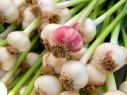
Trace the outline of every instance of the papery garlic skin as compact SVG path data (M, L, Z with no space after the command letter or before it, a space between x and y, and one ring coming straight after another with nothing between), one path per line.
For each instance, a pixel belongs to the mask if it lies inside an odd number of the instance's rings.
M86 68L88 73L89 79L89 83L95 85L96 86L100 86L104 85L104 84L106 80L106 74L100 71L92 64L87 64Z
M10 70L14 67L16 60L16 55L11 55L13 54L9 53L6 47L0 47L0 61L1 69L6 70L4 71L9 71Z
M20 52L24 52L28 50L30 47L30 42L29 38L24 32L16 31L14 32L10 32L12 33L8 34L7 38L8 44L15 48Z
M41 39L44 40L49 37L49 36L53 31L63 25L57 24L48 24L48 26L47 24L43 30L42 29L41 35Z
M100 45L96 48L96 49L93 55L92 61L94 61L94 65L100 70L103 72L113 72L118 70L123 66L126 64L126 55L124 51L120 46L109 43L104 43Z
M64 58L57 58L50 52L48 52L44 54L42 64L43 62L43 66L46 70L47 67L53 70L52 73L60 74L62 66L64 65L62 64L64 64L68 61ZM54 72L53 73L53 71L54 71Z
M117 90L113 90L115 91L109 91L103 94L104 95L127 95L121 91Z
M17 20L19 16L19 11L17 7L15 5L11 0L1 0L0 3L0 10L3 14L5 17L6 22L11 23Z
M7 95L7 89L4 83L0 82L0 95Z
M62 86L58 79L56 77L47 75L43 75L43 76L38 77L35 82L34 84L35 90L37 90L41 91L47 95L58 95L62 90ZM49 83L50 85L51 86L48 85Z
M127 94L127 81L126 81L122 83L121 82L119 89L120 90Z
M60 95L81 95L79 93L72 91L65 91L59 94Z
M21 88L18 95L23 95L27 87L25 86Z
M77 91L82 88L86 86L88 82L88 74L86 69L82 64L77 61L72 61L74 60L70 61L63 65L62 68L60 76L60 79L63 84L64 88L68 90L73 90Z
M26 61L25 61L31 68L37 60L38 58L39 60L39 54L32 52L28 53L28 54L26 58Z
M83 55L84 54L87 52L87 48L83 47L78 51L76 52L70 52L71 59L74 60L80 60L80 59Z
M41 11L41 14L43 18L48 18L52 16L55 12L56 8L56 2L55 4L54 0L38 0L38 5Z
M26 8L23 14L23 18L22 25L23 29L24 29L30 25L30 24L35 18L34 14L31 12L30 8Z
M96 25L93 20L92 20L88 18L85 20L84 20L79 29L81 34L83 37L84 42L87 43L91 42L94 38L96 34Z

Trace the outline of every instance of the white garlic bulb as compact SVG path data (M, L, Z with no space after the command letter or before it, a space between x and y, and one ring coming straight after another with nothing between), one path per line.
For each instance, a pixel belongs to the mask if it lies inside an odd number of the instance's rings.
M30 42L29 38L24 32L16 31L14 32L10 32L12 33L8 34L7 38L8 44L15 48L20 52L24 52L28 50L30 47Z
M30 25L30 24L35 18L34 14L32 13L29 7L27 8L26 8L23 14L23 18L22 25L23 29L24 29Z
M56 8L56 2L55 4L54 0L38 0L38 5L41 10L42 16L42 17L47 18L51 17L55 12Z
M7 95L7 89L4 83L0 82L0 95Z
M58 95L62 90L62 86L58 79L56 77L47 75L43 75L43 76L38 77L35 82L34 85L36 92L39 92L46 95ZM50 85L51 86L48 85L49 83Z
M11 23L17 20L19 16L19 11L17 7L15 5L11 0L0 0L0 10L3 14L5 17L6 22Z
M126 81L122 83L121 82L119 89L125 93L127 94L127 81Z
M80 63L77 61L72 61L74 60L70 61L63 65L61 71L60 77L61 81L62 82L65 89L69 90L73 90L77 91L82 88L86 86L88 82L88 74L86 69L85 66L84 66Z
M84 20L79 29L81 34L83 38L85 43L87 43L91 42L94 38L96 34L96 25L93 20L92 20L88 18Z
M31 68L33 65L37 60L38 58L39 60L39 54L32 52L28 53L28 54L26 58L26 61L25 61Z
M0 47L0 61L1 69L6 70L4 71L9 71L10 70L14 67L16 60L16 55L11 55L13 54L9 53L6 47Z
M77 92L71 91L65 91L61 93L59 94L61 95L81 95Z
M117 90L113 90L115 91L109 91L103 94L104 95L127 95L121 91Z
M123 66L126 64L126 55L124 51L120 46L109 43L104 43L100 45L96 48L96 49L93 55L92 61L94 61L95 66L100 70L104 72L113 72L118 70Z
M42 31L41 34L41 39L44 40L47 38L48 38L49 35L56 29L62 26L63 25L55 24L49 24L46 26L45 27Z
M100 86L104 85L104 84L106 80L106 74L100 71L92 64L87 64L86 68L89 76L89 83L90 83L96 86Z

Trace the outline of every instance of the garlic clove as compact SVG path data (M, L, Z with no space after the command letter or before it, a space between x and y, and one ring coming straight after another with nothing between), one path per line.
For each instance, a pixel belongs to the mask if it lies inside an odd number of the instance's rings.
M83 37L84 42L87 43L91 42L94 38L96 34L96 25L93 20L92 20L88 18L81 24L81 25L79 29L81 34Z
M115 91L109 91L103 94L104 95L127 95L121 91L117 90L113 90Z
M86 86L88 82L88 74L86 69L82 64L77 61L72 61L74 60L70 61L63 65L62 68L60 76L60 79L65 89L69 90L73 90L77 91L82 88Z
M47 75L43 75L43 76L38 77L35 82L34 84L35 90L42 93L42 94L51 95L58 95L62 90L62 86L58 79L56 77ZM48 85L46 84L50 84L50 86Z
M28 50L30 47L30 42L29 38L24 32L16 31L14 32L10 32L12 33L8 34L7 38L8 44L15 48L20 52L24 52Z
M92 64L87 64L86 68L89 76L89 83L90 83L96 86L100 86L104 85L104 84L106 80L106 74L100 71Z
M122 83L121 82L119 89L125 93L127 94L127 81L126 81Z
M14 67L16 60L16 55L13 55L9 53L6 47L0 47L0 61L1 69L6 70L4 71L9 71L10 70Z

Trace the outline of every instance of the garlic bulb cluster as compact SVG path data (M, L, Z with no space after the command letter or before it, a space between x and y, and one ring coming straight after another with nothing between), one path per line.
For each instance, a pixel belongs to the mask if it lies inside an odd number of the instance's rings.
M18 51L20 52L24 52L28 50L30 47L30 41L28 36L23 32L19 31L14 31L16 32L10 32L12 33L8 34L7 38L8 44L14 48Z
M127 95L121 91L117 90L113 90L115 91L109 91L103 94L104 95Z
M24 30L29 24L30 26L30 24L35 18L34 14L31 12L30 7L26 8L23 14L23 17L22 26Z
M88 73L89 79L89 83L95 85L96 86L100 86L104 85L104 84L106 80L106 74L100 71L92 64L88 64L86 67Z
M77 61L74 61L72 60L63 65L61 70L60 79L65 89L69 90L73 90L77 91L82 88L86 86L88 82L89 78L88 80L88 74L86 69L82 64Z
M0 0L0 10L2 13L4 17L6 22L11 23L17 20L19 16L19 11L17 7L15 5L12 0Z
M125 93L127 94L127 81L126 81L122 83L121 82L119 89Z
M47 74L60 74L62 66L64 65L62 64L64 64L68 61L64 58L57 58L50 52L48 52L44 54L43 58L43 62L41 63L43 63L44 73Z
M65 91L59 94L60 95L81 95L77 92L71 91Z
M54 0L38 0L37 2L39 9L40 7L42 17L45 18L49 18L50 17L55 13L56 9L56 2L55 4Z
M45 75L38 77L35 82L34 85L35 90L33 95L59 95L62 90L62 86L58 79L56 77L48 75ZM48 85L49 83L50 85L51 86Z
M7 71L11 70L14 66L16 61L16 55L14 55L9 52L8 51L6 47L0 47L0 66L2 70Z
M91 42L94 38L96 34L96 26L95 22L91 19L87 18L88 19L85 19L81 25L80 24L79 30L81 34L83 37L84 42L87 43Z
M94 62L93 64L100 70L104 72L113 72L120 69L120 68L126 64L126 55L123 49L123 48L120 47L120 46L109 43L104 43L100 45L99 45L95 51L93 55L92 61Z

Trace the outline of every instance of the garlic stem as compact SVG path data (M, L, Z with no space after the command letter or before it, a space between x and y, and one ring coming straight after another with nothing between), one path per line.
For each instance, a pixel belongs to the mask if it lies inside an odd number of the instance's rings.
M17 95L17 94L20 89L26 82L31 76L33 73L34 72L38 69L39 66L41 66L42 58L43 54L44 56L45 51L43 51L40 55L40 57L36 62L25 74L22 78L15 86L9 93L8 95Z
M34 86L34 83L37 78L41 75L42 71L42 67L40 67L35 75L30 82L25 90L26 91L22 94L25 95L30 95L31 92Z
M15 24L17 23L12 23L12 24L8 26L8 27L4 32L0 34L0 39L2 39L6 38L9 33L12 32L18 28L19 28L19 25Z
M81 12L74 16L72 19L65 23L65 25L67 25L67 26L72 26L78 20L80 24L84 18L86 18L89 15L93 8L94 8L94 6L95 6L96 2L99 0L94 0L90 2L90 4L86 7ZM79 18L80 18L80 19ZM78 19L79 19L79 20Z
M82 3L88 2L90 0L72 0L68 1L64 1L56 4L56 7L59 8L64 8L76 5Z
M121 29L123 40L124 45L127 49L127 34L125 28L123 28Z
M91 45L88 49L86 53L84 54L80 60L80 61L82 64L86 64L91 57L94 51L99 44L101 44L108 35L113 29L116 25L116 24L120 22L120 21L127 13L126 9L127 5L125 5L125 6L119 15L113 20L111 24L110 23L107 27L100 35Z
M121 0L110 9L102 15L95 20L94 21L96 24L97 25L103 22L106 18L117 10L124 4L125 4L126 0Z
M27 34L28 35L34 30L41 24L41 17L39 16L35 19L34 20L23 32Z
M7 82L14 73L14 71L15 73L18 68L22 63L25 59L27 55L32 48L35 44L39 38L39 36L37 34L33 39L31 43L31 45L30 49L26 52L22 53L19 58L18 58L14 67L11 71L7 72L4 77L0 79L0 81L4 82L5 84Z
M120 30L120 27L121 23L118 23L114 30L113 30L110 41L112 43L118 45L118 38Z
M81 4L74 7L75 8L70 9L70 14L73 16L82 8L86 5L85 4Z
M113 74L112 73L108 73L107 76L107 81L106 82L108 92L110 90L117 90L115 79Z

